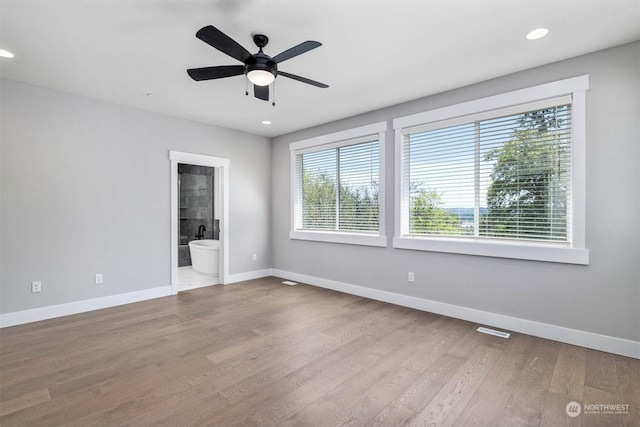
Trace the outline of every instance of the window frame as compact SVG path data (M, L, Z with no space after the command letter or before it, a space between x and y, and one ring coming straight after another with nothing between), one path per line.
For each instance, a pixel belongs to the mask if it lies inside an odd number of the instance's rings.
M307 139L294 142L289 144L290 156L290 239L383 247L387 247L387 240L385 222L385 135L387 128L387 122L376 123ZM296 155L306 152L335 148L356 144L358 139L375 134L378 136L379 152L379 169L378 208L379 228L377 233L355 232L332 230L312 230L296 229L298 212L301 208L300 201L296 199L296 188L297 184L296 169Z
M589 265L589 251L585 246L586 142L586 92L589 88L589 75L584 75L513 91L393 119L393 127L395 135L395 208L393 248L506 258ZM491 240L479 237L422 236L406 235L404 231L408 229L409 218L403 218L403 212L408 212L403 181L404 172L403 155L404 130L449 121L456 122L461 118L467 116L476 116L501 110L522 107L524 113L526 105L564 96L571 96L572 121L571 138L572 149L571 168L571 182L572 190L570 196L572 213L568 227L571 238L569 244L560 247L557 243L534 242L525 240Z

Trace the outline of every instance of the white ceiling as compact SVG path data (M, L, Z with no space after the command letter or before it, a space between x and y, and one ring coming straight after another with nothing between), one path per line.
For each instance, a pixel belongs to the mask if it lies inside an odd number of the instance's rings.
M522 70L640 39L640 1L636 0L368 0L324 0L110 1L88 0L62 1L0 0L0 47L14 52L15 59L0 59L2 77L133 107L267 136L279 135ZM319 40L323 46L281 64L279 69L329 84L326 90L281 77L276 80L276 106L245 94L245 77L196 82L186 75L186 68L241 64L194 37L197 30L206 25L214 25L252 52L258 51L251 39L252 33L264 33L271 39L264 52L272 56L306 40ZM549 36L537 41L527 41L524 34L537 27L549 27ZM268 126L260 124L266 118L274 123Z

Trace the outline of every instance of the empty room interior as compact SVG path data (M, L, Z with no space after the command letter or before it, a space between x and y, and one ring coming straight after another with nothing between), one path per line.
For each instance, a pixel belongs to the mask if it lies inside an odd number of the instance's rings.
M371 0L46 1L0 0L0 426L564 426L640 426L640 3L636 0Z

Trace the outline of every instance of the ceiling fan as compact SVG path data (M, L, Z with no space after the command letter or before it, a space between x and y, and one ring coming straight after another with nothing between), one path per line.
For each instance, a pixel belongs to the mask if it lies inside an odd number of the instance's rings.
M222 52L240 61L243 65L216 66L188 69L187 72L191 78L197 81L223 78L246 74L247 78L254 86L254 97L265 101L269 101L269 86L278 76L282 76L321 88L327 88L328 85L303 77L278 70L278 64L299 55L307 52L322 45L319 41L307 41L282 52L274 57L267 56L263 51L268 42L268 37L261 34L253 34L253 40L259 49L258 53L252 54L235 41L218 29L210 25L202 28L196 33L196 37Z

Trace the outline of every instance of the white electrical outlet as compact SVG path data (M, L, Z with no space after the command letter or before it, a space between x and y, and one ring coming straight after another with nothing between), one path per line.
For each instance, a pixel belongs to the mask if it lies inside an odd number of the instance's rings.
M95 274L95 283L98 284L102 284L103 282L103 274L99 273Z
M255 261L257 261L257 254L254 253L252 256L252 260Z
M33 281L31 284L31 292L33 293L37 293L41 292L41 288L42 286L41 281Z
M408 282L414 282L415 279L414 274L413 272L408 272Z

